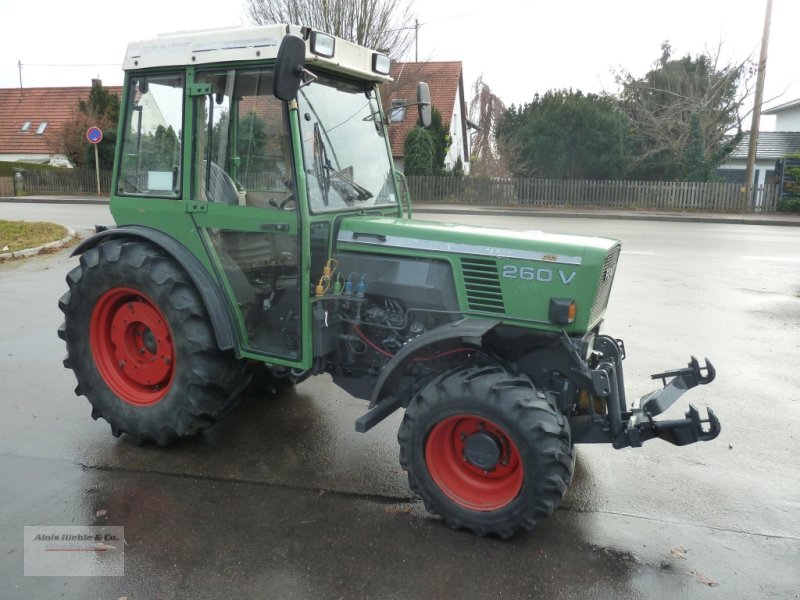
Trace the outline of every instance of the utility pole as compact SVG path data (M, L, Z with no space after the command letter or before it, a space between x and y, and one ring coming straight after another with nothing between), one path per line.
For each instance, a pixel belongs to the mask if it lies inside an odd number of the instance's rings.
M772 6L772 0L767 0L761 47L758 66L754 108L751 123L745 181L746 190L748 194L747 201L749 202L752 197L754 170L763 97L763 91L769 41Z
M21 60L18 60L19 80L20 85L20 89L21 93L23 91L22 76L22 65Z

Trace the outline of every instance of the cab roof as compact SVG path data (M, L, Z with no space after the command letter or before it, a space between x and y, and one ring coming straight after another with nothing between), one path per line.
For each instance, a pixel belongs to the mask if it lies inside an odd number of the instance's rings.
M154 39L129 43L123 63L124 71L158 67L200 65L205 64L275 59L283 37L290 34L303 38L306 44L306 66L318 65L328 70L379 83L390 82L391 77L373 72L373 56L376 52L335 36L334 56L328 58L316 55L311 50L311 29L295 25L275 25L252 27L238 27L160 34Z

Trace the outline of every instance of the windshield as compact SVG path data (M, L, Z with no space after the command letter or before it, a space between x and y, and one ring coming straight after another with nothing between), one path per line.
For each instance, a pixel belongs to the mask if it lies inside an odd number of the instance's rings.
M334 80L321 76L310 85L301 89L298 96L306 178L311 211L316 213L354 208L365 208L382 205L397 205L397 196L393 176L393 166L387 151L384 125L380 115L377 96L374 90L365 93L365 87Z

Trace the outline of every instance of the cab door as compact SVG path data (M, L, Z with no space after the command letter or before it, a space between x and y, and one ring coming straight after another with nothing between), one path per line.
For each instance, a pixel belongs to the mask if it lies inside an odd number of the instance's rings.
M301 223L286 106L272 95L272 69L251 68L198 70L187 90L192 108L191 195L190 210L238 320L242 355L270 359L271 363L306 368L310 361L302 333L308 329L308 307L303 303L309 289L302 249Z

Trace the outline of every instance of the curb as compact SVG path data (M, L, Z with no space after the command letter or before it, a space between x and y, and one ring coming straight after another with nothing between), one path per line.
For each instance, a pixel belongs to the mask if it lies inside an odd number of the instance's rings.
M25 258L37 255L42 251L48 249L56 249L61 248L77 237L76 231L74 229L64 226L68 233L64 238L39 246L32 248L25 249L14 252L9 252L0 254L0 261L17 258Z

